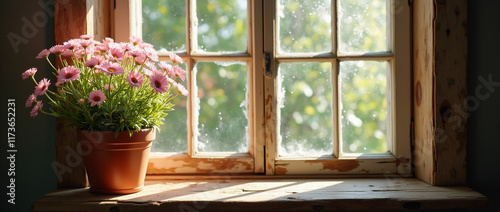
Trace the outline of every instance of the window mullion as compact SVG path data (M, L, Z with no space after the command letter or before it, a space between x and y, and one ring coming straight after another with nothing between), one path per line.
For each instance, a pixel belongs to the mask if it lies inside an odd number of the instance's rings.
M195 155L196 147L194 141L195 143L194 134L194 130L197 130L194 122L194 118L193 114L194 110L193 105L194 107L194 99L193 95L197 95L196 81L191 79L195 79L196 77L193 72L194 65L195 61L190 57L186 59L187 65L188 85L187 85L190 90L188 97L188 100L189 104L187 104L187 111L190 111L187 113L188 137L187 135L188 149L187 154L191 157Z
M198 44L197 39L197 26L198 28L196 9L196 0L186 0L187 9L186 14L187 34L186 32L187 40L187 53L188 55L192 55L197 47Z
M271 73L264 78L264 95L265 135L265 163L266 175L275 175L275 162L278 156L277 147L279 129L277 125L278 116L277 111L277 102L275 84L275 79L277 75L276 70L277 64L275 59L276 55L275 42L275 34L276 26L274 25L274 21L276 2L275 0L267 0L263 2L264 22L263 36L264 34L264 52L269 53L271 57L270 65Z
M332 105L333 117L333 150L333 154L334 158L339 158L340 156L340 147L341 149L340 140L340 132L339 128L340 122L340 116L339 105L340 101L339 96L339 91L338 87L339 83L338 79L339 73L339 61L338 59L334 59L332 63L332 89L334 89L332 93L333 95L332 99L333 103Z
M250 153L254 156L255 169L255 173L264 173L265 169L265 143L264 128L261 126L265 126L264 121L264 99L262 95L264 92L263 54L264 50L263 23L263 0L251 0L250 3L249 8L251 8L251 14L249 20L251 20L251 34L249 37L252 42L251 51L252 61L251 65L252 69L249 85L251 91L249 95L251 100L249 104L249 112L251 119L249 135L250 133Z
M338 51L338 42L337 29L338 24L337 21L338 20L337 13L337 0L331 0L332 9L331 13L332 33L331 40L332 38L332 53L337 56L339 54Z

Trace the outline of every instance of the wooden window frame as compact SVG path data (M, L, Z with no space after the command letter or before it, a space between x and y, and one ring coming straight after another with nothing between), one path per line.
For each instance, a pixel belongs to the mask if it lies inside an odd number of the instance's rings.
M276 40L276 27L272 24L275 17L277 1L248 1L249 14L248 19L249 30L248 49L246 53L236 54L223 54L199 52L194 48L196 40L196 27L191 26L190 20L195 16L190 12L195 9L195 1L188 0L186 4L189 8L186 15L187 43L186 53L179 54L188 64L187 70L193 70L194 63L198 61L219 59L224 60L246 60L252 70L249 75L250 104L249 109L251 119L249 121L249 154L197 153L192 144L197 141L192 132L197 131L192 121L188 125L188 154L151 153L148 169L148 174L193 174L236 173L242 174L255 173L263 173L263 163L253 161L265 157L265 174L269 175L294 174L341 174L345 175L362 174L392 174L407 175L411 174L410 131L410 66L410 17L409 6L405 6L405 0L394 0L388 1L390 20L388 28L389 34L389 51L380 53L339 55L334 49L335 54L307 55L296 54L290 55L283 54L279 55L275 46ZM390 89L388 114L389 120L388 152L381 154L339 154L338 127L335 127L334 151L332 157L279 157L277 151L279 127L275 125L278 112L276 102L277 92L275 88L276 74L266 76L262 84L253 80L259 80L264 76L262 60L253 58L262 51L254 49L263 47L265 52L272 52L271 73L277 73L276 66L279 62L287 62L299 59L303 61L329 61L338 66L338 61L347 60L388 60L391 65L390 87L395 89ZM116 41L128 41L128 34L141 37L141 1L123 1L117 1L114 24ZM259 129L262 125L256 125L255 118L272 117L264 121L265 138L256 137L254 129ZM193 109L193 97L189 95L188 114L188 120L192 120ZM262 92L262 86L257 85L264 85L265 91L260 97L253 94ZM263 103L264 96L266 97L265 108L256 108ZM257 34L256 30L263 30L263 37ZM336 13L336 0L332 9ZM189 78L193 79L192 73L188 71ZM194 87L190 80L187 87ZM334 111L339 111L334 102ZM333 32L333 41L337 37ZM337 15L333 15L333 23ZM263 146L267 155L264 156ZM255 20L260 17L264 20ZM160 59L169 59L161 56ZM336 118L335 123L340 122Z
M449 105L462 105L466 98L466 69L467 47L466 41L467 19L467 0L437 0L433 1L419 0L412 0L412 33L413 51L412 62L413 72L412 89L414 134L413 165L415 177L432 185L462 185L466 183L465 160L466 129L465 120L456 128L451 127L456 123L447 123L445 114L456 114ZM55 39L56 43L90 32L100 36L109 36L112 30L107 23L113 20L111 13L114 7L108 2L109 11L103 6L96 5L98 1L86 0L83 4L79 1L72 1L54 0ZM67 160L68 153L66 148L76 147L76 142L74 129L68 129L66 125L58 121L56 138L57 154L57 163L65 164L72 167L72 172L65 173L63 180L59 182L59 187L80 187L86 185L83 166L73 166ZM265 132L255 129L257 136L264 136ZM92 11L87 11L88 4L96 6ZM456 42L465 44L457 48ZM449 79L453 79L454 84L449 84ZM455 49L451 52L443 53L450 49ZM443 135L448 139L443 141Z
M406 1L392 0L388 2L388 12L392 16L387 28L390 32L389 45L389 50L385 52L364 54L341 54L336 50L337 38L336 28L332 27L332 34L333 54L320 54L316 55L306 54L279 54L276 46L277 28L272 21L264 21L264 51L273 53L271 57L276 59L271 61L273 75L265 77L265 86L266 148L266 174L270 175L279 174L324 174L357 175L390 175L411 176L411 157L410 136L411 118L410 77L411 73L410 60L410 8ZM279 140L279 127L276 119L278 110L277 103L277 88L275 87L278 62L295 62L298 58L302 61L320 61L331 62L333 66L332 71L337 72L339 61L350 60L391 60L391 74L389 83L391 93L389 94L390 106L387 111L390 118L389 123L388 152L380 154L340 154L338 120L334 121L334 151L332 156L312 157L280 157L276 151ZM274 18L276 10L273 1L264 1L264 16L266 20ZM337 104L338 100L337 92L334 92L334 98L333 111L338 112ZM336 13L336 1L332 1L332 13ZM332 15L332 23L336 23L336 15ZM333 81L337 81L334 74Z

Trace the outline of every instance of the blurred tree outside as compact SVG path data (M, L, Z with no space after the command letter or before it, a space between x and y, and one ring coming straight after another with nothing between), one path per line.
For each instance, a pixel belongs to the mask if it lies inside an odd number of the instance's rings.
M333 146L333 124L334 116L340 116L340 132L342 151L357 153L379 153L387 151L388 90L389 66L387 61L342 61L339 65L338 83L331 81L336 65L328 62L310 62L298 61L293 63L283 63L279 65L281 119L279 124L281 141L279 149L281 155L304 155L331 154ZM338 29L333 30L331 0L279 0L277 17L279 25L278 32L280 54L313 52L318 53L332 52L332 45L337 45L339 51L346 53L357 52L361 53L387 51L387 0L339 0L337 5L338 17ZM195 95L199 98L198 134L198 151L228 151L247 152L247 132L248 121L246 114L248 67L245 63L227 64L207 61L196 63L194 76L198 87ZM243 0L196 0L198 50L209 52L244 52L247 48L247 2ZM161 49L176 52L186 52L186 2L177 0L143 0L143 39ZM153 151L187 152L187 143L185 99L179 98L178 106L166 118L165 124L153 147ZM340 112L332 111L334 86L338 88L340 101L338 107ZM338 31L339 44L332 43L332 31Z

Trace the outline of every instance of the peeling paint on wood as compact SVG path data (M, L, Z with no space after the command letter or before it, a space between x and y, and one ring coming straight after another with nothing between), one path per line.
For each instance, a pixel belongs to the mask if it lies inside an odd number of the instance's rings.
M152 157L149 161L147 170L147 174L183 174L190 173L201 174L224 173L254 173L254 161L252 157L242 157L210 158L195 158L185 155L177 155L179 156L163 157Z
M277 175L282 175L287 174L287 169L284 167L276 166L276 171L275 171Z
M334 171L343 172L351 171L355 169L360 165L359 161L355 160L336 160L330 161L326 160L324 161L306 161L306 163L321 163L322 165L322 169L320 170L330 170Z
M381 174L396 173L398 166L401 162L397 159L388 157L386 158L378 158L369 159L365 158L361 159L313 159L309 160L297 159L279 159L275 166L276 166L276 174L340 174L345 175L368 174Z

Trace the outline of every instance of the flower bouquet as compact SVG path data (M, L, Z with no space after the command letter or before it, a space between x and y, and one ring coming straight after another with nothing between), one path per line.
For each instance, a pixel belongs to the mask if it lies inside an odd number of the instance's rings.
M26 107L32 107L30 116L34 117L41 113L64 119L77 127L78 148L84 159L90 186L90 191L98 193L122 194L137 192L143 187L151 143L155 137L155 130L159 130L167 113L175 106L170 102L179 95L187 95L189 91L178 81L185 80L184 70L177 65L184 61L176 54L170 54L171 63L160 61L153 46L136 37L131 37L130 42L118 43L107 37L101 42L95 41L92 36L83 35L79 38L71 40L41 51L37 57L41 59L45 58L53 69L56 82L44 78L39 81L35 80L36 68L30 68L21 75L23 79L31 78L37 86L26 102ZM49 58L52 53L59 66L54 66ZM46 98L49 106L45 108L42 98Z

